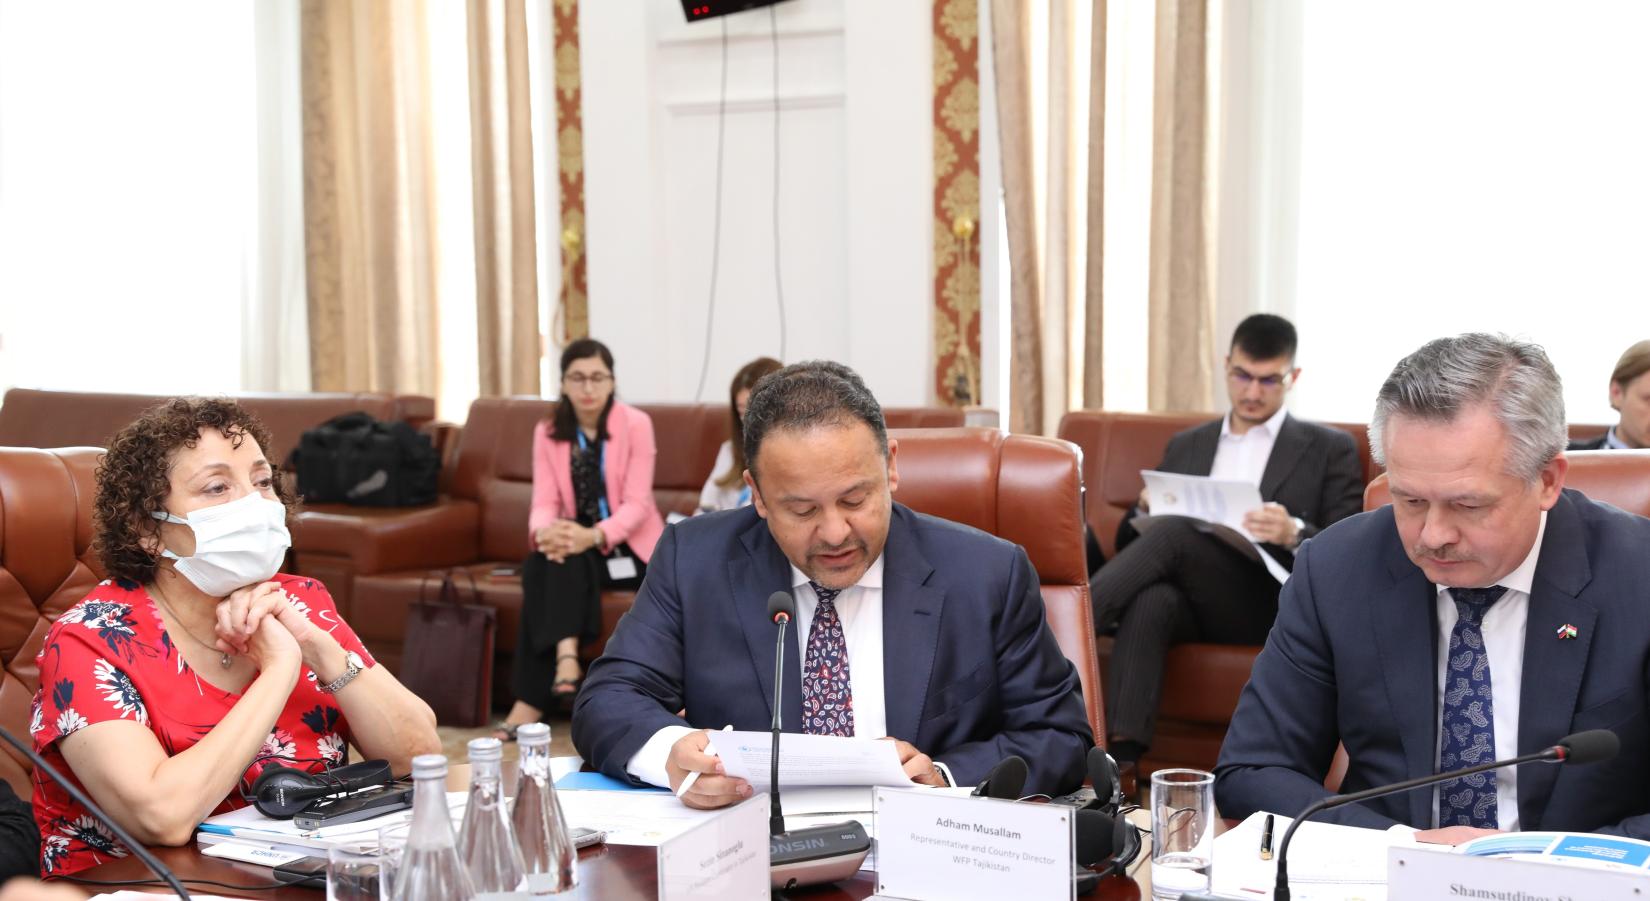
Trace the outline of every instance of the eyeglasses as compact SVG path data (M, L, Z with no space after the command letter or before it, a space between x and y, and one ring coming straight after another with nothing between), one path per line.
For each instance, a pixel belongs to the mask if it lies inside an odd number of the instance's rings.
M1275 389L1281 387L1288 381L1290 375L1289 371L1263 376L1257 376L1241 368L1233 366L1228 368L1227 377L1240 385L1245 386L1255 383L1266 389Z
M564 377L564 382L571 386L578 388L583 388L588 385L593 388L601 388L613 381L613 377L605 373L596 373L587 376L583 374L576 374Z

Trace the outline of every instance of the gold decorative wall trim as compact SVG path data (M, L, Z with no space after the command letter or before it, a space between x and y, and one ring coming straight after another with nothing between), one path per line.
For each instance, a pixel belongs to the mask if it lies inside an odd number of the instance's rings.
M980 211L978 0L934 0L933 13L934 218L935 390L939 403L960 406L980 403L981 387L979 314L981 301L978 224Z
M554 0L553 9L556 120L562 266L559 322L552 324L552 338L564 346L568 341L589 335L587 271L585 249L585 204L582 125L582 88L579 29L579 0Z

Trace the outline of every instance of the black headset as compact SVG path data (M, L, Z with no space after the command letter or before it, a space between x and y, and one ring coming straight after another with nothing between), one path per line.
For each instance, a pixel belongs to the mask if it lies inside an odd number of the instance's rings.
M1091 816L1090 829L1110 827L1109 853L1089 862L1079 858L1079 864L1102 867L1102 875L1123 874L1142 851L1143 841L1140 829L1128 821L1127 814L1132 808L1126 809L1118 765L1105 749L1096 746L1089 751L1087 762L1090 776L1096 795L1093 805L1079 810L1077 824L1079 831L1079 854L1083 849L1081 834L1086 813L1106 819L1109 823L1097 823Z
M1078 806L1074 815L1075 839L1075 861L1078 866L1078 894L1088 894L1106 875L1123 874L1142 852L1143 842L1141 831L1128 820L1121 780L1117 763L1103 748L1093 747L1088 754L1087 766L1095 797ZM998 763L974 791L972 795L1011 801L1028 800L1022 794L1028 774L1027 764L1020 756L1011 756ZM1097 875L1091 867L1101 867Z
M392 781L390 766L387 760L369 760L313 774L297 768L282 766L270 766L264 769L256 779L249 797L258 811L268 817L289 820L316 799L388 783Z

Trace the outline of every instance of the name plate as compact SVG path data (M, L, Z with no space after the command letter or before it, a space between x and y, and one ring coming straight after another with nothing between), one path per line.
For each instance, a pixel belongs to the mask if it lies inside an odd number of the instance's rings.
M1074 842L1073 810L1059 805L1012 802L962 796L931 791L879 788L874 793L878 894L918 901L969 901L973 899L1034 898L1073 898Z
M1449 851L1397 846L1388 851L1388 897L1394 899L1476 899L1498 901L1643 901L1646 879L1644 871L1604 869L1525 859L1470 856Z
M766 793L758 795L662 843L658 848L657 865L658 898L662 901L765 901L770 897L768 825L769 802Z

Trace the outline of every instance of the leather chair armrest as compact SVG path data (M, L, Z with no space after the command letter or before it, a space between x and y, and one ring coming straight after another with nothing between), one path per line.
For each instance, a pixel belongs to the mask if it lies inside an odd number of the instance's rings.
M331 504L308 506L300 512L292 529L294 552L301 564L305 553L350 559L356 574L363 575L405 570L449 567L476 562L479 551L479 506L475 501L445 498L433 505L411 508L370 508Z

